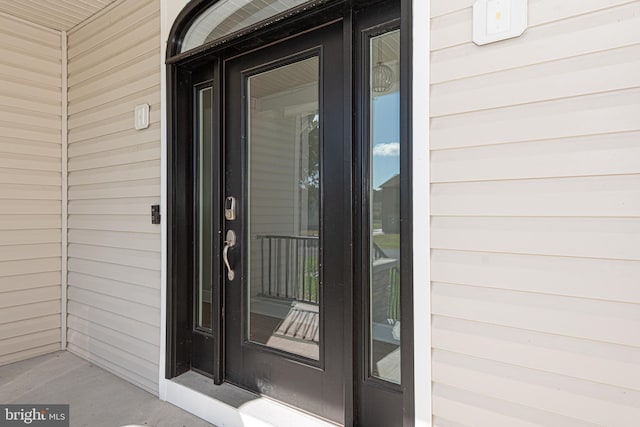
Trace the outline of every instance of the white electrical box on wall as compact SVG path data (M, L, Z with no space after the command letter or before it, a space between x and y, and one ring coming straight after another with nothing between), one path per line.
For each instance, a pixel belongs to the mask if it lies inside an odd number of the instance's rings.
M478 45L482 45L519 36L523 34L527 27L528 23L528 4L527 0L476 0L473 6L473 41Z
M147 104L143 104L135 107L134 116L134 124L136 130L140 130L145 129L149 127L149 118L150 106Z

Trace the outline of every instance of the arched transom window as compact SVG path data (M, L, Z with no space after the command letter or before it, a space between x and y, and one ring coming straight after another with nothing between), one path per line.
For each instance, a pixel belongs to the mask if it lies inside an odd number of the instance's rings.
M183 39L180 51L182 53L213 41L221 39L279 15L290 10L306 4L312 4L317 2L306 0L219 0L204 10L193 22Z

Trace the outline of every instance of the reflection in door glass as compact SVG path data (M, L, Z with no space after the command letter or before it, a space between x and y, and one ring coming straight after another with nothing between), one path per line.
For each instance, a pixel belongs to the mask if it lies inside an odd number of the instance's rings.
M211 278L212 256L210 241L207 237L211 235L211 217L209 216L212 211L210 205L211 197L206 197L212 191L211 172L210 168L212 152L213 98L212 87L198 90L198 178L197 182L198 212L198 256L197 327L207 330L212 330L211 308L212 300L212 283Z
M184 52L210 42L220 39L266 20L295 7L303 4L309 0L220 0L211 5L196 18L185 35L181 45L180 52Z
M371 181L370 198L370 242L370 356L370 375L392 382L400 383L400 222L400 124L399 68L400 36L399 31L392 31L371 39L370 48L370 109L371 113L370 122Z
M247 302L248 308L248 336L251 341L315 360L319 359L321 286L320 231L320 170L319 57L313 57L249 77L247 81L248 104L247 109L248 119L249 187L248 196L249 216L248 251L249 261Z

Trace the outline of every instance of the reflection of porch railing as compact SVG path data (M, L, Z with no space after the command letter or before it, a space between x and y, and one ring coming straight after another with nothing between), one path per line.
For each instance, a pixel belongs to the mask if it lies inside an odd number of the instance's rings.
M376 260L385 258L389 258L381 248L374 242L372 242L373 249L372 252L374 262Z
M319 283L320 277L319 260L320 262L319 240L318 236L299 236L263 235L257 237L261 242L261 294L265 296L288 299L307 302L315 304L319 303Z
M319 245L319 238L314 236L260 235L256 237L260 241L261 249L261 295L266 296L307 302L315 304L319 303L319 285L320 275L319 260L320 256ZM373 243L372 255L374 260L389 258L377 244Z

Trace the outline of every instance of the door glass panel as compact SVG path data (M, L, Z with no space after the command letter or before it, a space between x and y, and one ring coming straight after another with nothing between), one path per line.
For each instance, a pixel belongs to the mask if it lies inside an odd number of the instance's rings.
M212 326L211 312L212 296L212 251L210 238L212 230L210 197L212 189L211 174L212 155L213 117L212 111L213 105L213 95L212 87L197 90L198 114L198 139L197 192L198 208L197 213L198 263L196 327L200 329L211 330Z
M183 40L180 51L184 52L209 42L217 40L242 30L273 17L288 10L308 2L310 0L222 0L215 3L198 16L187 32Z
M251 76L247 80L248 188L248 277L248 336L250 341L315 360L319 360L321 287L320 196L321 175L320 160L319 70L319 57L313 57Z
M400 103L399 70L400 34L397 30L372 38L370 42L370 150L371 154L370 223L370 356L371 375L395 383L400 383L400 192Z

